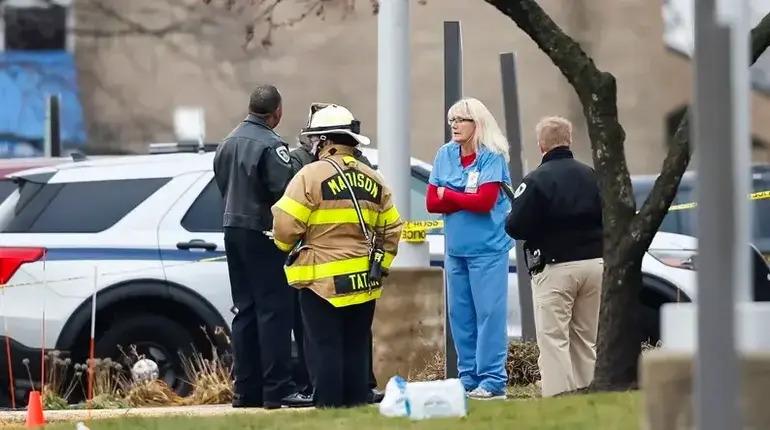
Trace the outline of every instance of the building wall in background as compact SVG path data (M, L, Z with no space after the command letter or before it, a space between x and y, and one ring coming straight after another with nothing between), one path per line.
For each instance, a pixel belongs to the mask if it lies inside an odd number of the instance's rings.
M149 35L101 37L79 36L75 44L83 102L92 146L104 150L122 148L143 153L148 142L173 140L173 109L184 104L205 107L208 140L221 140L245 115L249 91L255 84L266 82L277 84L284 97L284 119L278 130L291 144L307 118L307 106L314 101L335 102L348 106L362 121L362 130L376 141L377 16L372 15L367 2L359 1L357 10L343 18L333 11L323 20L313 16L273 34L273 45L267 49L257 46L243 47L247 15L200 7L190 9L154 0L106 0L122 15L152 28L162 28L173 22L195 21L203 16L216 24L194 26L183 34L172 33L160 38ZM563 115L576 123L575 151L581 160L590 162L591 154L580 103L562 75L515 24L486 3L463 0L429 0L425 6L412 6L412 122L403 126L411 130L412 155L430 162L443 140L443 21L461 20L464 40L464 93L486 103L504 127L498 54L514 50L518 57L524 152L528 170L540 163L534 136L534 124L544 115ZM665 116L688 102L691 86L690 62L664 47L662 39L663 25L660 2L621 2L610 0L545 0L540 3L562 27L582 44L601 68L614 73L618 80L619 112L627 137L625 153L632 173L658 172L665 154ZM770 143L770 105L766 95L754 95L753 119L754 136ZM89 0L76 0L76 25L96 29L114 27L114 23L88 10ZM294 16L300 6L286 1L279 15ZM770 163L770 149L757 147L754 159ZM262 34L258 25L255 36L256 46Z

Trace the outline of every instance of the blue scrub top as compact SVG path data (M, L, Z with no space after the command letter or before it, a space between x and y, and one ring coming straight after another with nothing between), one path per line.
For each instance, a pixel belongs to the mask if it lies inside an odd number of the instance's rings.
M513 247L513 241L506 233L504 229L505 218L512 208L505 194L501 191L490 213L479 213L463 210L444 215L445 242L448 255L459 257L469 257L507 252ZM508 166L503 156L490 151L483 146L479 147L475 161L467 167L463 168L460 157L460 145L452 141L441 147L436 155L430 177L428 182L438 187L445 187L464 193L470 173L478 171L478 187L489 182L511 183Z

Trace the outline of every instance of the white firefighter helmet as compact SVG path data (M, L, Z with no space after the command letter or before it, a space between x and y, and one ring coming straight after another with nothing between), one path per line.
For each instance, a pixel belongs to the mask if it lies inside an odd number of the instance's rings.
M301 135L305 136L335 134L347 134L354 138L359 144L366 145L370 145L370 138L360 134L360 121L356 120L350 111L341 105L331 104L312 103L310 111L309 120L306 128L302 130Z

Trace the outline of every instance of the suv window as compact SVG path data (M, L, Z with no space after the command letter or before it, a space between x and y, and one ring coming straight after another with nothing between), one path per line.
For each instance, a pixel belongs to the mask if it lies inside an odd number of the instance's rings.
M427 180L424 180L420 177L413 175L410 182L410 195L411 215L411 219L420 221L429 220L436 220L441 219L441 214L432 214L427 211L426 204Z
M688 209L678 210L669 211L665 217L659 230L666 232L682 234L692 236L697 236L697 215L696 210ZM692 185L688 183L681 183L673 201L671 206L681 204L695 202L697 197L694 189Z
M770 203L770 199L752 200L749 205L753 218L753 228L751 234L751 240L763 253L770 253ZM659 229L661 231L693 236L697 236L697 211L692 209L670 211L665 217ZM690 179L681 182L674 200L673 205L692 202L696 202L695 185L694 180ZM770 174L755 171L751 192L770 191ZM652 182L646 181L639 181L633 184L637 202L637 208L640 207L652 188Z
M181 224L187 231L194 232L223 232L223 223L224 201L214 179L212 179L203 190L190 207L182 219Z
M21 182L20 195L12 218L3 231L10 233L95 233L105 230L115 224L127 214L170 180L170 178L149 178L141 179L62 183Z
M13 181L5 179L7 180L0 180L0 204L16 189L16 185Z

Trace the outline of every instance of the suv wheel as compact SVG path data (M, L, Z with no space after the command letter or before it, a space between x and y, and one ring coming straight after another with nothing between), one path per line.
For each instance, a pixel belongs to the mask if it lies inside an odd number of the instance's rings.
M133 314L125 319L116 319L104 333L95 345L95 354L97 358L104 358L109 357L123 365L128 373L136 357L125 357L119 346L129 355L131 346L135 346L138 354L156 362L159 370L159 379L164 381L177 393L183 396L189 394L192 388L187 381L181 356L190 357L194 351L195 339L192 334L177 322L166 317L150 314Z

